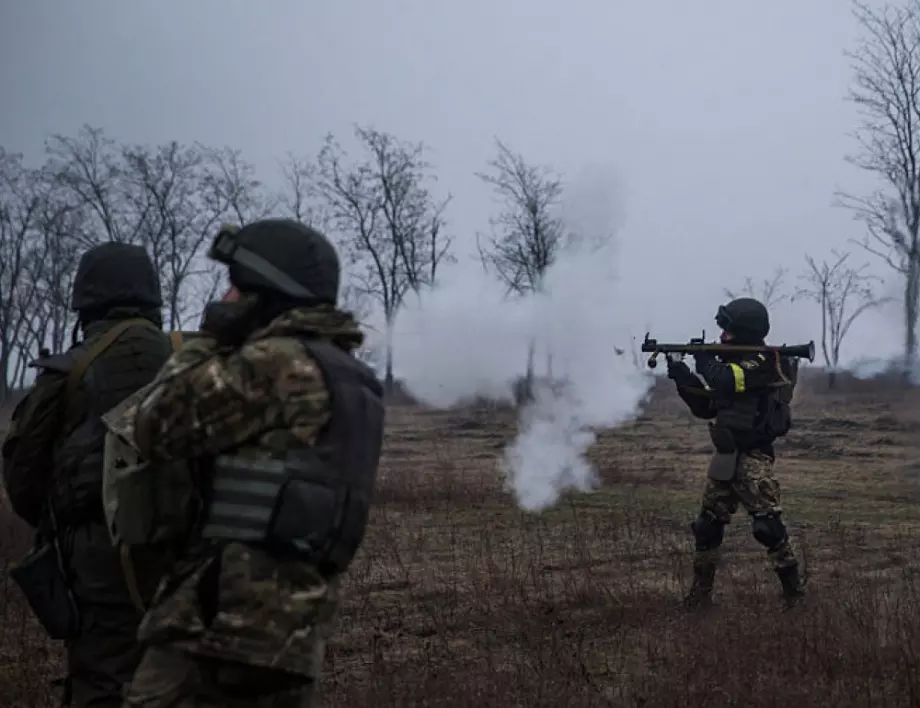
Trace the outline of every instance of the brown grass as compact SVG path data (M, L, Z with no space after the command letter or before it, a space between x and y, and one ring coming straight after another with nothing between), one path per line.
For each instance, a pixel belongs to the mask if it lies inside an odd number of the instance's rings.
M726 533L726 564L718 579L718 609L707 617L687 616L676 605L689 582L691 540L688 526L696 512L708 444L704 428L685 414L670 395L658 394L637 422L604 433L591 453L603 477L603 488L590 495L570 495L554 509L538 516L516 510L496 471L496 460L515 429L508 411L427 412L411 406L392 407L377 504L366 542L351 572L337 636L328 651L323 704L332 708L367 706L521 707L594 706L894 707L920 705L920 552L917 542L920 459L920 399L915 392L851 382L835 394L805 389L797 396L797 428L778 444L778 465L791 531L809 560L809 603L794 612L782 613L778 587L742 513ZM50 705L46 682L59 672L59 651L43 641L13 587L0 589L0 706ZM0 559L17 558L29 538L9 519L0 531Z

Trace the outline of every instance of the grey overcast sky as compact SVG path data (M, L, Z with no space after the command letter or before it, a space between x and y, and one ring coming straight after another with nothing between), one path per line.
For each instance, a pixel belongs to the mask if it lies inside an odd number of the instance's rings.
M549 163L584 186L600 175L603 179L587 192L610 199L621 211L621 268L649 322L676 327L668 312L676 309L692 323L658 338L684 338L711 324L722 290L783 264L799 271L806 250L819 257L862 233L848 213L831 205L836 187L864 188L868 180L843 162L857 117L845 98L851 70L844 53L858 34L847 0L643 0L463 0L340 0L322 3L305 0L121 0L0 0L1 144L39 158L43 139L51 132L74 133L83 122L104 128L111 137L127 141L198 141L241 148L271 183L276 160L288 152L311 153L328 130L346 139L356 121L430 144L442 187L455 195L450 222L459 242L486 228L492 204L489 192L473 175L490 157L496 135L535 162ZM854 334L852 353L866 353L862 338L884 336L884 350L898 349L897 310L878 315ZM818 338L815 313L783 333Z

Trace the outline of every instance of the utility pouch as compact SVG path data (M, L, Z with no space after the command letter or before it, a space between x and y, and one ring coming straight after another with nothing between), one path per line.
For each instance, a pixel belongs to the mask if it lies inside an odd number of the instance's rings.
M737 452L737 446L733 435L730 429L712 424L710 423L709 428L710 437L716 452L724 454L733 453Z
M125 543L130 546L167 543L173 543L184 538L191 528L190 514L194 491L190 471L184 460L166 463L151 464L146 462L107 469L104 479L103 496L109 532L114 544Z
M320 481L293 478L287 482L281 492L277 512L271 526L271 540L277 543L290 544L303 554L319 562L332 561L335 565L335 559L331 557L345 506L343 495L335 488Z
M269 460L220 455L215 461L206 520L201 536L208 539L262 543L295 551L307 561L330 567L338 567L343 558L350 560L349 549L339 549L337 543L348 496L348 488L327 475L320 460L311 455L305 459Z
M74 596L70 589L57 543L52 540L37 544L21 561L10 568L8 574L21 590L33 612L52 640L70 640L78 635L80 627L80 612Z
M723 453L715 452L711 458L707 473L708 477L713 480L726 482L730 481L734 478L737 466L738 456L738 452L728 453Z
M707 473L708 478L718 481L731 481L735 475L739 453L733 435L728 428L710 424L709 429L711 439L716 451L711 458Z

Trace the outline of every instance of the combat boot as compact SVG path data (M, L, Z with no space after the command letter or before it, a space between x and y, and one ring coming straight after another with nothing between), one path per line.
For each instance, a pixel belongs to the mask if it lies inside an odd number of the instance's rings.
M776 569L776 573L782 585L783 597L788 609L794 607L805 597L804 588L804 583L800 577L798 564Z
M682 605L687 610L708 609L713 604L711 599L716 569L716 564L711 562L703 563L696 562L694 566L694 576L691 588L687 595L683 598Z

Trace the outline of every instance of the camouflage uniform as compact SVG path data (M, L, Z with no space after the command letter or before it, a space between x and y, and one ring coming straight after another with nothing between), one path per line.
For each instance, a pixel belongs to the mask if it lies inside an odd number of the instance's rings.
M785 600L791 605L802 597L804 585L799 575L799 564L783 520L779 484L774 475L774 439L788 428L788 404L775 396L777 386L792 385L781 369L782 363L759 352L736 352L717 359L709 353L695 354L697 376L683 362L668 357L668 374L676 383L679 394L696 417L712 420L710 431L716 449L702 496L700 513L691 526L695 539L694 584L684 603L691 607L709 603L725 529L740 504L751 517L753 537L766 548L769 562L781 583ZM769 319L762 303L743 297L720 308L716 319L725 332L734 335L726 344L761 345L769 329Z
M140 628L139 638L148 648L125 699L125 706L167 707L220 706L310 707L339 601L340 573L325 572L321 566L299 557L280 555L261 543L205 540L199 523L168 577L164 579ZM291 445L315 446L335 410L322 364L303 343L317 337L351 353L364 338L353 318L329 304L289 307L243 338L241 344L228 345L208 334L185 344L164 367L147 396L135 407L133 437L140 454L152 463L190 459L207 495L210 463L228 451L253 461L279 459ZM369 440L383 433L368 429Z
M57 521L59 545L82 621L77 636L66 642L68 671L65 692L75 706L121 706L121 690L139 662L142 650L135 637L142 613L130 596L135 589L143 599L150 599L159 579L158 557L135 554L136 588L127 586L119 552L113 547L104 523L101 502L101 461L104 433L98 415L152 380L171 352L168 336L161 331L160 296L153 265L141 247L110 243L89 250L82 257L74 280L72 306L77 311L85 339L63 354L43 357L35 363L41 373L17 411L15 421L3 445L3 479L14 511L32 526L46 531L49 507ZM98 341L127 320L137 320L91 362L71 397L66 396L67 375Z
M767 454L755 450L740 455L734 480L726 481L707 479L702 495L701 508L722 524L728 524L740 504L753 519L780 515L783 511L780 501L780 486L774 474L774 460ZM797 560L791 539L787 538L785 542L774 548L768 548L767 553L770 565L774 570L797 565ZM696 550L695 565L717 564L719 559L719 548L708 550Z

